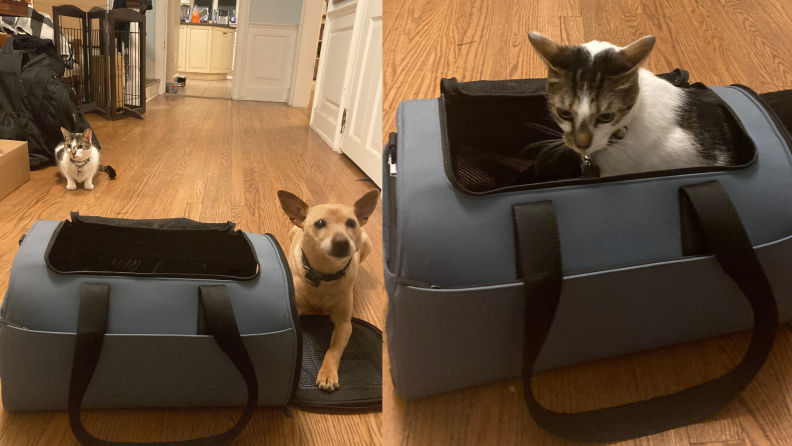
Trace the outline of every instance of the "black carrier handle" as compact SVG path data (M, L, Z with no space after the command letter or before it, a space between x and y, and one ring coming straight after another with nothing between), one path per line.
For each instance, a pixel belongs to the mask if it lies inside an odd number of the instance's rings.
M80 300L77 331L68 399L68 411L70 424L75 437L82 446L229 446L245 428L253 416L258 399L258 383L253 365L240 336L229 297L225 285L199 286L199 297L205 310L208 327L216 342L233 363L244 379L248 390L247 404L242 416L235 426L221 434L189 440L167 442L145 443L107 441L95 437L86 430L80 418L80 412L83 399L94 373L100 356L107 325L107 313L109 298L109 285L105 283L85 283L82 287Z
M514 205L513 210L517 267L525 283L525 319L522 378L524 398L529 412L538 425L554 435L574 441L613 442L636 438L684 426L713 415L722 409L742 392L762 368L774 343L778 324L778 311L773 291L732 202L718 181L680 187L681 206L689 204L695 217L692 224L698 225L711 251L727 274L740 288L750 303L754 318L754 329L749 349L740 363L730 372L718 378L672 394L618 406L577 413L558 413L545 408L535 399L531 386L535 363L550 330L559 303L562 286L562 269L559 237L555 209L551 201Z

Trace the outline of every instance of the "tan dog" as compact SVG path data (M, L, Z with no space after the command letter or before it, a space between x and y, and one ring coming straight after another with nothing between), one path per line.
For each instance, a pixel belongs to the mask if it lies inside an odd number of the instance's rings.
M299 314L328 314L335 325L330 345L326 353L315 384L322 390L333 391L339 388L338 370L340 359L352 332L351 317L353 302L353 286L357 276L360 264L372 250L372 245L369 237L362 228L377 206L379 191L373 190L364 195L352 207L338 204L327 204L310 207L298 197L286 191L279 191L278 195L282 208L295 226L290 232L289 264L294 279L295 297Z

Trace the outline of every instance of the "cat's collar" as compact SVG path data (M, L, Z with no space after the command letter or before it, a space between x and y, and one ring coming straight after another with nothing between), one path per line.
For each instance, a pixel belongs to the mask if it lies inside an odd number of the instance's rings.
M302 255L302 265L304 270L306 271L305 278L312 286L319 287L322 282L330 282L341 279L345 276L346 271L351 263L352 257L348 262L344 268L334 273L328 274L322 273L313 269L309 263L303 250Z
M77 168L77 171L78 175L82 173L82 168L90 162L90 157L86 158L81 164L79 164L70 157L69 156L69 161L73 163Z
M87 158L81 163L78 163L71 158L69 158L69 161L76 165L78 167L84 167L89 161L90 163L90 158L91 157Z

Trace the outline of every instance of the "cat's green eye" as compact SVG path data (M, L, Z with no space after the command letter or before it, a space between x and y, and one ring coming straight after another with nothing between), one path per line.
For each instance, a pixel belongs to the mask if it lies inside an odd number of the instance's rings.
M556 111L558 115L561 119L567 120L571 120L573 119L573 115L570 111L565 109L557 108Z
M600 114L597 118L597 121L601 123L607 123L611 122L615 118L615 114L613 113L602 113L604 114Z

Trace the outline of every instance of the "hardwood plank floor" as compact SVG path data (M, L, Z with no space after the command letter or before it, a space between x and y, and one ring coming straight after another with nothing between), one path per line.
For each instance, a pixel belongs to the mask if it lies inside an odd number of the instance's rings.
M596 39L623 45L650 33L657 37L657 46L646 67L660 73L679 67L690 71L691 80L713 85L744 84L761 93L791 87L792 43L792 3L779 0L578 0L554 1L536 0L406 0L385 10L383 53L384 92L383 141L395 129L395 109L402 100L438 97L440 78L453 76L463 80L545 77L546 69L528 43L527 32L535 30L566 43L581 43ZM563 368L541 374L533 384L539 400L553 410L579 411L629 402L676 391L723 374L736 364L747 347L750 333L737 334ZM385 376L383 433L386 445L561 445L569 444L542 431L532 422L523 405L519 380L504 381L415 401L401 400ZM620 444L625 445L715 445L744 446L792 445L792 331L784 325L764 370L740 397L714 418L688 427Z
M18 239L39 219L64 220L72 210L87 215L128 218L160 218L183 217L212 222L235 221L241 230L257 233L273 233L286 250L291 224L279 206L275 193L282 188L298 194L310 204L330 202L352 203L374 186L360 179L366 177L345 157L334 152L308 128L310 109L289 108L282 104L161 96L148 101L145 120L105 121L93 115L87 115L102 145L102 162L115 168L119 176L114 182L99 172L93 191L67 191L55 167L32 173L31 180L0 202L0 290L5 290ZM315 445L381 445L381 414L331 416L294 410L294 418L286 418L281 410L259 409L235 444L240 446ZM182 440L221 432L234 424L243 410L233 409L203 409L89 410L82 417L89 431L102 438L123 441L165 441ZM65 412L12 413L0 412L0 446L76 446ZM381 206L376 211L365 227L374 243L374 253L365 261L354 290L355 300L353 315L383 328L385 297L382 277Z

